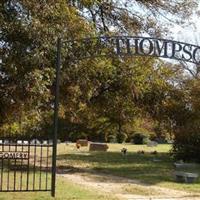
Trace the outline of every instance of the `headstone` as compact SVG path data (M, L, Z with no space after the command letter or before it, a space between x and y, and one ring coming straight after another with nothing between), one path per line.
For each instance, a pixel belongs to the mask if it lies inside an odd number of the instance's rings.
M72 142L69 141L65 141L65 144L68 145Z
M175 173L176 181L178 182L193 183L194 183L199 176L197 173L190 173L186 172L176 171Z
M9 144L9 140L4 140L4 144Z
M107 144L103 143L90 143L89 151L107 151L108 149L109 148Z
M48 143L47 139L46 141L45 139L43 142L44 145L47 145Z
M88 145L88 140L82 139L80 139L75 142L78 144L80 144L81 147L87 147Z
M31 140L31 144L33 145L36 144L41 144L39 140L38 139L35 139Z
M196 163L185 163L182 161L178 161L180 162L175 162L174 165L177 169L182 168L194 168L198 166Z
M23 141L24 144L28 145L30 143L27 141Z
M23 143L22 140L17 140L17 144L22 144Z
M147 146L150 147L155 147L159 144L158 143L154 141L151 141L147 143Z
M53 145L51 144L53 144L53 140L49 140L49 144Z

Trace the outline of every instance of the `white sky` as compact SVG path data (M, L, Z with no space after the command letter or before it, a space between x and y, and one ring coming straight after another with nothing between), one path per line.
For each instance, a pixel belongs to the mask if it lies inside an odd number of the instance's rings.
M173 29L172 27L172 31L174 34L174 40L177 40L181 42L185 42L193 44L198 45L200 46L200 16L195 15L197 14L192 14L194 15L189 19L187 20L185 25L181 27L180 25L174 25ZM198 9L200 12L200 5Z

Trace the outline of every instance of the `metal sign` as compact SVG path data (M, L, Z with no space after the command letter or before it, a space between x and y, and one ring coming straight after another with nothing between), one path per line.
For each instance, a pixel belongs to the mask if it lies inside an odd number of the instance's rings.
M28 152L19 152L15 151L17 152L0 152L0 159L29 159L29 155Z
M63 46L67 49L67 53L66 57L69 60L73 61L78 59L82 59L86 58L104 56L144 56L159 57L178 60L189 62L196 64L200 64L200 47L195 45L171 40L155 38L128 36L113 36L109 37L105 36L106 37L86 38L77 40L69 41L64 41Z

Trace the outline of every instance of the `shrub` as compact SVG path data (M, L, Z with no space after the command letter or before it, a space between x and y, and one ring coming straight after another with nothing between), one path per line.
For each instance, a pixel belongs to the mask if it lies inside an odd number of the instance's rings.
M128 137L127 134L123 133L118 133L116 137L118 143L122 143L126 141L127 137Z
M71 142L76 142L76 140L81 139L87 139L87 135L85 133L81 132L73 132L69 134L69 140L73 141Z
M132 138L132 142L135 144L144 144L145 139L147 139L147 136L145 134L141 133L136 133L134 134L133 134Z
M193 127L189 126L191 127L178 128L180 129L175 132L175 136L173 146L172 153L175 159L177 159L185 161L199 162L200 164L200 132L199 127L197 128Z
M158 138L156 138L155 141L159 144L167 144L168 143L166 138L162 137Z
M149 138L151 141L155 141L157 138L156 134L154 133L150 133Z
M146 135L145 138L143 140L143 144L147 144L151 141Z
M111 143L115 143L116 141L116 136L114 135L108 135L107 138L107 142Z

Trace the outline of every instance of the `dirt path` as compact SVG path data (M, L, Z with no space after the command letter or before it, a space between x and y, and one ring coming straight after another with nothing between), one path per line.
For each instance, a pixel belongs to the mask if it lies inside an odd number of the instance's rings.
M81 172L79 173L67 173L63 174L61 173L58 175L64 177L68 180L72 182L80 185L88 189L88 188L96 190L101 193L111 195L115 197L120 200L200 200L200 194L196 195L193 193L164 188L157 186L149 186L142 184L138 181L137 181L130 179L113 176L104 174L96 174L85 172Z

